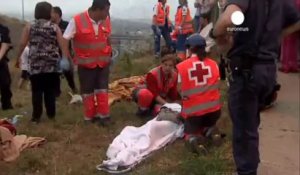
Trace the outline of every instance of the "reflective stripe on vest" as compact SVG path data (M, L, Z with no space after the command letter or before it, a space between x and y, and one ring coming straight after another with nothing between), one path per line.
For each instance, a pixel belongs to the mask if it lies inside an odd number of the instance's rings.
M157 76L158 86L163 92L164 89L162 81L161 68L160 68L156 71L158 71ZM158 94L162 97L165 97L167 95L165 93L161 92Z
M158 87L161 89L163 89L162 78L161 72L161 68L159 68L155 71L157 71L157 75Z
M154 75L155 75L155 76L157 80L157 84L159 89L163 90L163 87L161 79L162 75L161 74L160 66L158 67L157 67L151 70L150 72ZM158 94L162 97L163 97L167 94L161 92ZM145 85L147 86L146 82Z
M217 84L212 85L208 85L194 88L195 89L191 89L184 91L181 92L181 96L183 97L187 97L197 94L213 90L218 90L220 86L218 82Z
M201 111L202 111L212 108L219 106L221 104L220 101L221 100L215 100L217 101L206 102L208 103L203 103L199 105L197 105L183 109L183 113L187 114L185 115L190 115L196 112Z
M161 90L162 88L161 76L162 77L161 75L160 66L155 68L154 67L151 71L150 69L150 73L151 73L156 76L155 77L157 80L158 86ZM147 85L147 83L145 82L146 87Z
M81 13L80 16L80 20L84 29L88 29L89 27L88 22L86 18L86 13ZM105 22L102 23L103 27L107 27L107 25L109 25L110 20L109 16L108 16L105 21Z
M91 68L98 66L102 67L107 65L110 60L111 52L111 47L108 46L106 36L106 32L103 30L108 26L108 28L110 23L109 16L102 24L98 26L99 30L99 36L96 36L93 31L93 27L91 22L88 16L88 12L84 12L74 17L76 25L76 34L74 39L74 43L75 57L77 64Z
M222 105L220 99L219 84L220 86L219 79L219 71L216 62L208 58L206 58L201 62L197 56L192 56L192 57L177 65L178 72L181 76L181 91L180 93L183 97L183 117L199 117L207 113L213 112L220 109ZM196 81L202 81L204 85L199 85L200 82L196 83L194 78L196 73L198 75L203 74L202 78L197 76ZM205 81L204 75L210 74ZM203 72L204 69L208 69L208 66L210 70L207 70L207 73ZM196 71L192 77L191 73L192 71Z
M193 21L185 21L183 24L183 30L193 30Z
M186 7L188 11L186 15L185 16L185 21L182 25L182 33L185 34L189 34L194 32L193 25L193 20L190 13L190 9L187 7ZM175 19L176 23L176 26L180 26L183 21L182 22L183 18L182 9L184 7L179 7L177 11Z
M158 87L161 91L159 94L160 96L165 98L167 95L168 94L164 92L166 87L166 86L170 85L167 83L173 83L174 79L174 71L172 71L171 76L172 81L164 82L166 83L164 88L164 85L163 87L162 77L162 73L161 66L160 66L158 67L157 67L151 70L150 72L154 75L155 75L156 79L157 79L157 83ZM145 85L147 86L146 82Z
M90 93L92 94L82 94L82 98L84 99L89 97L94 96L94 93Z
M87 23L85 13L81 13L80 16L80 20L83 26L83 28L88 29L89 28L88 25L88 21Z
M105 43L99 43L87 44L83 44L75 42L74 41L74 46L75 48L84 49L91 49L95 50L98 49L104 49L106 45Z
M92 57L84 58L76 57L78 58L77 61L78 64L89 64L100 61L103 62L107 62L109 61L111 57L107 56L102 56L98 57Z
M96 94L101 93L108 93L108 89L98 89L94 90L95 95Z

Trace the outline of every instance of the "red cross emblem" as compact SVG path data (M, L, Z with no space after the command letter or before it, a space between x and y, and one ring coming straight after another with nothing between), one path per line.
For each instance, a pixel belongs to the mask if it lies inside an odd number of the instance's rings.
M208 66L205 66L203 62L194 62L192 68L188 70L189 74L189 79L195 81L196 86L203 85L207 84L207 80L212 77L211 70L212 69Z

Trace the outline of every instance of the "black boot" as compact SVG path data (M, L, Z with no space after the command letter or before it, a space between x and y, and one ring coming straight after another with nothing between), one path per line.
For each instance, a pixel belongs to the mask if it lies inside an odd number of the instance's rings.
M32 118L31 121L31 122L35 124L39 124L40 120L41 119L36 118Z
M6 105L2 105L2 110L12 110L13 108L14 107L10 104Z
M201 136L190 136L188 140L186 141L186 145L189 150L193 153L197 154L198 155L207 155L208 153L208 151L205 146L206 142L206 141L205 137Z
M136 116L143 118L151 116L151 111L149 109L145 110L141 110L139 107L136 113Z
M99 122L101 126L106 127L107 127L113 124L113 122L112 122L110 117L105 117L107 118L100 118Z

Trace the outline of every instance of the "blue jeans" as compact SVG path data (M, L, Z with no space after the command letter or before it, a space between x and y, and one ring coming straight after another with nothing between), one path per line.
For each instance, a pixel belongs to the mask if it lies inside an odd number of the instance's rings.
M154 25L151 26L154 34L155 49L155 53L156 55L160 55L161 45L160 40L161 42L161 36L162 35L166 43L167 47L172 48L170 49L175 49L170 36L170 31L168 25L163 26L159 26L158 28ZM156 31L159 30L161 31ZM161 33L161 35L159 34Z
M194 28L195 32L200 32L201 27L200 20L200 16L195 16L194 19Z
M185 52L186 50L186 45L185 47L186 40L189 35L187 34L179 34L177 40L176 50L179 52Z
M237 169L238 175L256 175L259 162L260 162L259 155L259 137L258 128L260 124L260 109L263 105L268 95L272 93L272 90L276 82L276 68L275 64L254 64L253 68L247 73L233 73L231 82L230 80L229 97L229 108L231 117L233 124L233 154Z

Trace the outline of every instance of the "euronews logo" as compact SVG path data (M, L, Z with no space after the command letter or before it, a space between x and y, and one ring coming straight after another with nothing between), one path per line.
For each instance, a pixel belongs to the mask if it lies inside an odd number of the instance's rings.
M240 25L244 22L245 18L244 14L240 11L236 11L232 13L231 18L232 23L236 26L234 27L228 27L227 30L229 32L248 32L249 30L249 28L247 27L237 27Z

